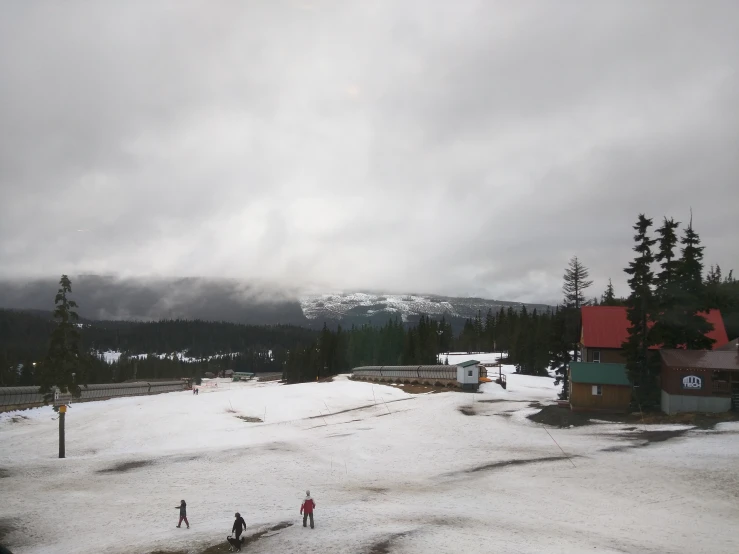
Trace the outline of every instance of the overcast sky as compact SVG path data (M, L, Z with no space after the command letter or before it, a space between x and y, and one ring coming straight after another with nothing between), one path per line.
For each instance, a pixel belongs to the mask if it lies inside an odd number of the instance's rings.
M483 296L508 300L553 302L559 299L563 269L574 253L590 268L598 296L611 276L619 294L626 294L623 268L632 256L632 225L641 211L658 221L666 214L686 223L692 206L695 226L706 247L706 262L739 269L739 1L549 1L347 0L18 2L0 3L0 275L17 277L88 273L146 276L220 276L267 281L316 290L366 289Z

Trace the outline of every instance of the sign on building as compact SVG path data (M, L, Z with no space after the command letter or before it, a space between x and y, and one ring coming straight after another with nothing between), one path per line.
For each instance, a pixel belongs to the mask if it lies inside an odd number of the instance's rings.
M694 375L689 375L682 378L682 388L690 390L698 390L702 389L702 378Z

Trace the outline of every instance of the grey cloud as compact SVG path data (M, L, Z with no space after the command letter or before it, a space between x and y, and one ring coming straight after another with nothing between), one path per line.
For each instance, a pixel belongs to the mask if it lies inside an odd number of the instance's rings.
M599 294L609 278L625 294L624 268L631 255L631 226L639 212L686 221L690 207L706 247L706 262L739 269L736 214L739 137L739 5L730 1L697 5L693 2L355 2L279 0L266 2L4 3L0 11L0 274L14 277L88 273L131 275L226 277L290 288L364 289L481 295L524 301L556 302L567 258L576 253L591 270Z

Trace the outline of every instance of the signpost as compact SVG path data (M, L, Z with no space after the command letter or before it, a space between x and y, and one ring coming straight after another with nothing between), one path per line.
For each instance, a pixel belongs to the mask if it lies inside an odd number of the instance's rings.
M67 406L62 404L59 408L59 458L65 458L65 417Z

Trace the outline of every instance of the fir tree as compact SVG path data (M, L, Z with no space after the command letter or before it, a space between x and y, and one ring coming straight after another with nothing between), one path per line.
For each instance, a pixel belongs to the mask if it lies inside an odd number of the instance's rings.
M715 340L708 337L707 333L713 330L713 325L699 313L708 310L708 304L705 287L703 280L703 248L700 244L700 238L693 228L692 218L680 241L682 246L682 255L677 273L677 285L679 289L678 301L679 309L679 343L688 349L711 349Z
M556 375L554 383L556 387L561 383L564 385L560 394L560 398L565 399L569 399L569 385L567 379L567 372L569 364L572 359L572 349L571 338L568 331L567 313L558 307L553 317L550 339L551 356L550 365L550 369L554 370Z
M680 260L676 258L674 251L678 243L677 230L680 223L665 217L662 226L656 231L659 236L658 243L658 251L655 257L656 261L660 263L661 270L656 277L654 291L654 311L651 315L655 323L652 330L654 342L666 348L675 348L681 344L680 315L678 274L680 269Z
M588 279L589 275L589 271L578 259L575 255L570 261L563 277L564 281L563 287L564 299L564 305L578 310L587 303L585 295L585 290L591 286L593 281Z
M606 289L601 298L601 305L606 306L619 306L623 304L615 295L614 287L610 278Z
M40 392L44 394L46 404L53 399L53 388L57 386L62 393L70 393L75 397L79 397L81 393L81 385L86 386L89 363L81 348L81 339L77 324L79 317L75 310L77 303L67 297L72 292L70 279L63 274L59 283L60 287L55 298L54 318L58 321L51 335L48 351L46 356L41 364L38 379L40 386Z
M634 398L640 406L650 407L656 403L659 391L656 381L658 367L656 359L648 349L654 344L652 334L649 329L650 317L654 307L654 299L652 289L654 278L651 266L654 261L652 247L657 241L649 238L648 233L653 221L641 213L635 226L636 234L634 238L636 244L633 250L638 254L625 270L630 277L628 281L631 291L626 301L627 317L630 323L627 340L623 344L626 360L626 366L633 389Z
M588 280L589 271L575 256L570 259L569 265L563 276L564 282L562 290L564 294L564 302L560 311L564 326L564 342L569 343L569 348L572 353L567 363L580 360L577 345L579 340L581 320L581 307L587 304L585 292L592 284L592 280ZM559 376L557 382L562 381L563 385L562 398L567 398L568 366L556 368ZM563 358L560 352L554 355L558 366Z

